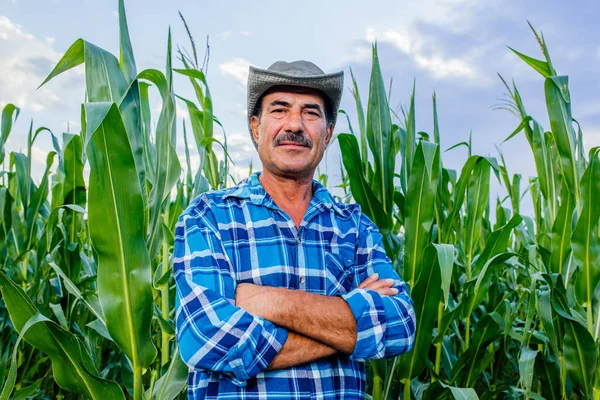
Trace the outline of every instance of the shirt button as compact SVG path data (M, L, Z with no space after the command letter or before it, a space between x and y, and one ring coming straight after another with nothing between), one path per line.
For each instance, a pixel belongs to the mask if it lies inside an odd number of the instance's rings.
M301 241L300 235L299 237L298 235L296 239L299 244Z
M300 279L300 283L304 284L305 282L305 277L301 277Z

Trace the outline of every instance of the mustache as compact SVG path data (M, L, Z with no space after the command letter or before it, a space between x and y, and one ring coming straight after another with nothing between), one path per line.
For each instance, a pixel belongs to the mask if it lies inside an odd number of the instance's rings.
M283 142L291 142L296 143L307 148L312 149L313 145L312 141L302 134L295 133L291 132L282 133L275 138L274 143L275 146L279 146Z

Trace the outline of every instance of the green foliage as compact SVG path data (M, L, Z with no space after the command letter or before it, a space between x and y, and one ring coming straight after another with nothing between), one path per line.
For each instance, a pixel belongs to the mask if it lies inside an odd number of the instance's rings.
M352 91L357 111L356 135L346 112L350 132L337 135L342 155L341 201L356 201L380 229L388 256L410 288L418 323L414 350L397 358L372 361L368 366L367 389L372 399L517 398L600 398L600 373L598 351L600 332L598 224L600 209L594 198L600 195L600 151L594 148L585 156L581 127L574 128L567 77L555 72L544 38L535 31L545 62L512 50L543 77L550 132L528 113L515 84L505 84L509 97L501 106L517 116L517 128L506 137L508 141L523 131L531 148L537 176L529 179L510 174L501 152L500 159L471 154L471 140L450 147L467 146L469 154L460 172L444 168L440 143L444 127L438 122L435 93L433 97L433 135L417 130L414 86L407 111L400 120L390 109L376 44L374 48L366 113L352 72ZM62 135L62 143L46 128L29 128L26 152L5 154L5 144L20 110L10 103L2 112L0 139L0 338L0 398L103 398L166 399L183 398L188 372L177 351L174 337L175 291L172 273L173 232L178 215L202 191L227 187L229 179L228 137L215 135L215 125L223 127L214 114L205 61L199 66L192 36L193 57L177 48L181 68L173 68L170 32L168 36L165 71L137 70L123 3L119 1L119 58L80 38L66 52L42 84L78 65L85 64L86 101L82 108L82 132ZM179 97L187 106L193 140L201 161L197 171L191 170L187 127L183 127L186 163L184 172L176 152L176 121L173 71L188 78L196 96L193 101ZM31 178L32 146L39 134L50 134L53 145L38 185ZM495 202L496 221L490 219L490 184L495 175L509 195ZM535 217L522 215L520 204L526 184L534 203ZM152 115L148 99L151 86L157 89L163 106L157 116ZM319 171L318 179L326 185L332 180ZM90 167L89 183L84 176L86 163ZM224 151L220 162L215 151Z
M534 202L535 220L519 213L522 196L521 175L510 176L501 153L502 166L493 158L471 155L471 141L457 144L449 149L464 145L469 148L469 155L457 181L455 172L445 169L439 156L440 129L434 96L434 144L426 133L416 134L414 91L411 96L409 111L399 123L398 145L402 161L398 183L392 193L379 191L381 178L369 172L381 170L379 166L371 167L369 160L378 163L383 148L376 146L387 133L381 123L365 131L372 155L358 152L358 142L353 134L340 134L340 146L353 197L377 224L382 221L381 211L387 197L393 197L395 209L386 215L395 217L392 223L385 221L386 251L412 290L418 324L415 349L393 360L372 362L368 381L373 399L397 399L402 391L404 400L414 395L418 398L476 397L545 398L598 397L600 385L596 380L598 337L600 333L599 307L595 296L598 292L598 207L593 199L600 194L597 177L598 151L593 148L587 159L583 154L582 133L574 129L567 78L556 75L544 39L533 30L547 61L537 60L513 50L524 61L544 76L546 102L552 130L548 132L527 112L516 86L505 84L511 100L502 105L519 118L520 123L506 140L524 132L531 147L538 177L530 179L530 190ZM489 220L489 196L492 171L505 186L508 196L498 201L495 225ZM374 48L369 99L385 97L378 57ZM435 257L432 245L445 247L453 254L451 263ZM361 102L354 81L354 101ZM388 119L379 108L378 121ZM388 154L396 154L394 146L388 145ZM502 206L507 199L511 208Z

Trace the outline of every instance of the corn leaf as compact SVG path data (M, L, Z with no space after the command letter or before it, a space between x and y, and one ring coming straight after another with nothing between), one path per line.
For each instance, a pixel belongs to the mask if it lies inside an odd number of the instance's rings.
M436 381L427 388L423 394L422 400L436 400L446 398L452 398L456 400L478 400L479 398L476 393L474 389L470 388L463 388L455 387L447 385L440 381Z
M143 219L139 217L139 210L143 209L141 190L136 174L134 159L119 110L114 103L98 103L85 105L89 136L87 151L90 162L89 204L88 209L91 240L98 257L98 291L108 330L112 338L131 360L136 368L148 367L157 353L150 336L150 325L152 317L152 303L150 259L144 242Z
M481 303L488 293L489 290L492 283L492 278L494 270L493 267L494 267L505 262L511 258L518 255L514 253L499 253L488 259L486 263L483 266L472 286L468 284L468 289L467 302L463 310L465 318L471 314L475 307Z
M55 152L48 152L46 163L46 168L39 186L36 190L31 200L31 203L27 212L27 237L26 248L30 248L32 245L37 232L36 219L43 203L47 200L48 192L48 175L56 154Z
M545 198L554 203L556 200L557 193L554 184L554 179L553 175L555 174L553 163L550 158L549 152L542 126L535 120L533 120L532 137L532 148L541 190ZM554 213L552 213L549 217L550 218L554 217Z
M434 218L435 208L435 201L438 188L438 183L440 168L439 146L433 143L420 141L417 147L407 188L404 219L405 224L405 247L403 273L403 278L412 288L421 271L424 250L428 245Z
M364 110L361 99L359 91L357 82L353 73L352 68L350 68L350 72L353 86L352 87L352 94L355 101L359 128L360 142L361 158L366 161L368 158L367 137ZM348 119L348 123L351 133L353 133L351 124L350 124L348 115L346 114ZM364 170L366 176L368 169L365 163Z
M20 198L22 206L25 211L25 218L28 208L29 210L29 200L31 193L30 187L29 185L30 177L28 174L28 160L26 155L19 153L11 152L10 157L11 169L14 165L17 181L17 189L19 193L16 196L18 200Z
M4 160L5 156L5 149L4 147L12 128L12 126L16 121L21 110L13 104L8 103L3 109L0 124L0 164L2 164Z
M600 217L600 203L597 198L600 194L600 160L598 156L599 148L592 148L590 152L590 163L584 174L580 183L581 187L581 196L583 204L582 210L571 236L571 246L573 250L573 255L580 268L580 273L576 281L575 291L576 297L580 303L592 308L592 297L600 279L600 248L596 234L595 228ZM588 321L590 327L593 321Z
M26 400L31 398L39 388L40 387L42 382L45 378L45 374L44 376L36 381L32 384L26 387L24 387L15 391L13 398L13 400Z
M442 292L441 285L441 278L439 262L440 256L445 258L445 253L448 249L442 245L435 245L431 244L425 249L422 270L416 283L411 291L411 295L416 316L417 321L415 343L413 349L409 352L399 356L395 379L405 379L410 380L420 374L426 366L427 354L432 342L432 331L437 315L430 311L436 309L440 301Z
M485 247L475 263L474 268L474 275L478 275L483 270L484 266L490 259L499 254L506 251L508 247L511 233L516 227L520 225L523 219L520 215L514 215L509 221L508 223L490 234Z
M409 181L416 147L416 129L415 104L414 100L415 94L415 88L416 84L413 83L413 90L411 94L410 106L406 120L406 127L403 144L402 152L403 156L401 168L401 185L405 194L409 188L407 186Z
M455 383L464 382L464 387L471 387L479 377L481 371L485 366L483 356L489 343L500 336L500 330L504 328L505 323L502 317L496 311L488 314L483 315L476 324L471 344L467 350L460 356L454 368L451 382Z
M176 348L168 369L162 377L155 383L152 394L146 392L146 396L150 399L165 400L172 400L179 395L187 383L188 375L188 366L182 361Z
M563 274L565 265L568 261L571 254L572 218L575 207L575 200L565 184L562 189L561 202L557 215L552 228L551 237L551 246L552 246L550 262L550 271L556 273Z
M198 120L198 115L193 108L198 109L197 107L190 108L190 104L186 102L190 111L190 117L194 113L198 125L195 129L192 121L192 125L198 148L202 147L198 139L202 136L201 140L207 137L213 137L213 112L212 99L204 72L192 68L186 67L186 69L174 69L172 70L190 78L195 86L197 96L202 108L202 117ZM210 144L206 149L205 155L206 159L204 166L204 172L211 186L215 190L219 188L220 179L219 174L218 161L215 154L212 150ZM205 92L203 92L196 80L198 80L203 84ZM202 134L197 132L201 130Z
M366 179L361 168L361 159L357 140L355 136L348 134L339 134L338 138L344 166L350 177L350 186L352 194L356 202L361 205L363 212L370 218L371 218L382 232L387 232L389 228L388 225L388 219L384 212L382 205L369 184Z
M143 71L138 75L138 79L144 79L153 83L159 91L163 102L156 129L156 168L154 172L154 180L148 204L150 208L150 218L149 223L150 235L148 239L148 246L150 257L154 258L158 253L161 243L161 234L162 230L161 223L162 205L164 200L170 193L180 175L181 167L172 140L173 122L175 118L175 103L165 76L160 71L149 69Z
M452 206L448 212L448 216L444 224L443 229L445 233L445 237L440 241L445 242L450 242L449 238L451 234L457 230L456 224L463 204L468 184L475 168L478 163L489 163L493 167L489 159L479 156L471 156L462 168L460 176L455 186L453 193Z
M393 141L391 119L383 78L379 62L376 43L372 49L372 65L367 113L366 130L367 140L373 156L374 174L372 182L374 191L381 204L389 222L391 223L394 187L393 183L395 166L395 155L393 151Z
M115 382L103 379L99 377L92 360L85 347L73 334L61 328L53 322L46 319L28 327L29 328L24 335L24 339L33 346L45 353L51 358L54 379L63 389L80 393L92 399L125 399L119 386ZM32 317L39 315L36 307L18 285L0 271L0 292L9 312L13 323L17 331L21 332Z
M551 302L551 292L548 290L538 292L537 303L537 309L541 325L548 339L551 349L552 347L553 354L557 356L559 353L559 349L561 346L556 332Z
M525 391L526 396L529 396L531 392L534 373L534 366L538 352L527 347L523 347L520 354L519 359L519 368L520 382Z
M133 50L130 39L125 9L123 0L118 0L119 16L119 31L120 53L120 67L123 72L125 79L129 82L133 81L137 74Z
M136 169L141 187L145 192L145 172L139 90L136 81L128 82L123 72L120 68L119 60L109 52L82 39L78 39L66 52L45 80L40 87L58 75L85 62L86 95L89 102L112 102L117 103L121 111L122 117L136 164ZM126 67L129 73L135 70L135 66L130 65L133 59L126 55ZM121 18L126 27L124 16ZM145 203L146 196L142 196ZM122 44L127 46L124 40ZM121 34L126 35L127 31Z
M143 82L138 82L140 94L141 119L142 137L142 142L145 165L145 170L147 171L146 178L152 185L154 181L154 168L156 161L156 150L150 138L152 130L151 114L149 100L149 91L148 91L150 84L142 81Z
M546 79L544 86L546 98L546 102L552 133L556 144L560 159L560 164L565 181L569 190L576 200L578 207L580 203L579 182L579 178L576 160L576 136L572 124L571 108L569 91L568 86L568 77L564 76L555 76Z
M11 213L13 201L13 199L8 189L4 187L0 187L0 254L3 255L6 248L7 239L12 227L12 217Z
M562 398L561 394L560 383L561 381L558 368L556 363L544 360L543 357L537 357L534 368L535 368L535 375L540 381L541 394L548 400L558 400Z
M489 196L490 174L490 163L479 162L475 166L469 180L467 190L468 192L466 208L466 219L464 231L464 251L467 257L466 262L468 263L466 266L468 272L466 277L471 278L471 265L473 257L476 252L476 247L481 236L481 227L484 210L488 207Z
M553 74L548 63L540 60L538 60L523 54L507 46L511 50L524 61L535 70L541 74L544 78L548 78Z
M566 366L569 376L577 386L583 393L584 397L591 397L592 382L597 364L597 347L592 336L583 325L571 319L564 318L565 336L563 350L566 362Z

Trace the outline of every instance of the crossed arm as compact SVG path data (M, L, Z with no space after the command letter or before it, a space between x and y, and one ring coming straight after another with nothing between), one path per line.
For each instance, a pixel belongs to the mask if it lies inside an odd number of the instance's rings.
M337 296L332 297L301 291L242 283L238 285L236 292L236 305L250 313L261 317L287 329L289 333L285 344L269 365L267 369L280 369L306 363L341 352L345 354L351 354L355 348L357 337L356 320L346 301ZM357 287L376 291L382 295L393 295L398 293L397 289L391 287L394 283L393 279L379 279L378 274L372 274Z
M342 296L323 296L303 291L245 284L236 285L232 267L216 228L218 223L201 197L200 204L183 214L176 226L174 254L174 274L177 288L176 305L176 331L181 357L191 368L215 371L229 377L234 384L244 386L246 380L267 369L279 369L316 360L339 352L359 361L393 356L410 350L414 342L415 316L405 285L394 270L385 255L380 235L369 221L361 226L367 228L360 231L353 274L355 288ZM376 272L382 278L392 278L393 282L377 277Z

